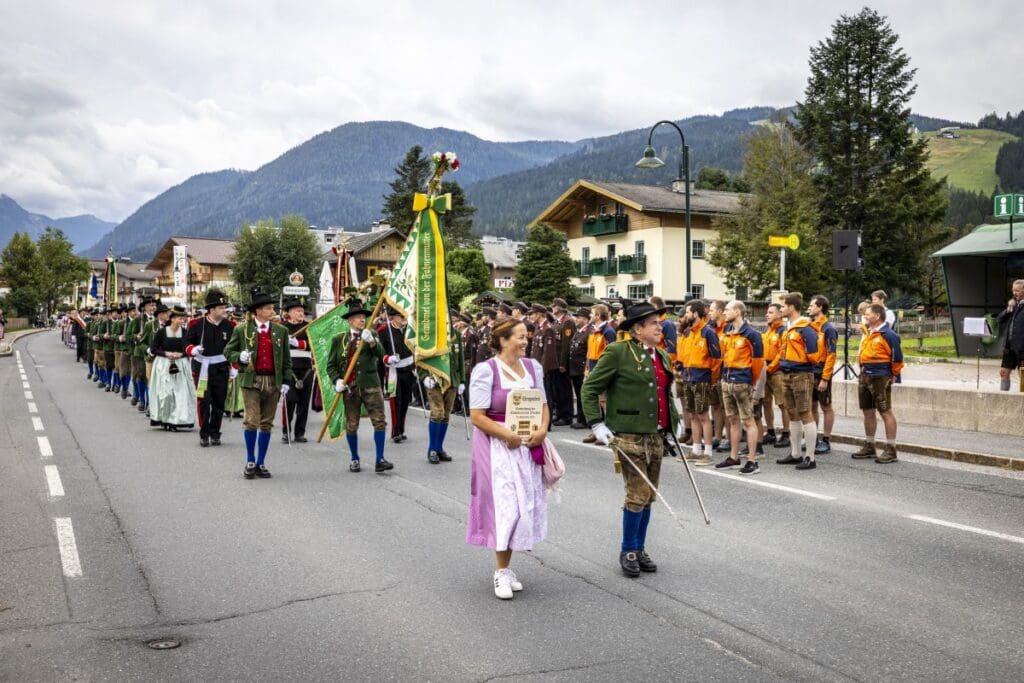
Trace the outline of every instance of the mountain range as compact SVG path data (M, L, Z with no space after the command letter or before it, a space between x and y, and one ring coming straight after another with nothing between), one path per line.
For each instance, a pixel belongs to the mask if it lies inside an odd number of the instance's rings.
M15 232L28 232L33 239L38 238L48 226L60 228L79 252L94 244L103 236L115 228L117 224L100 219L93 215L89 214L60 218L53 218L27 211L12 198L5 194L0 194L0 248L7 244Z
M341 226L354 231L367 230L378 217L396 167L412 145L420 145L426 155L436 150L453 150L458 154L463 167L452 177L464 187L469 202L477 207L474 224L475 233L522 237L527 223L577 179L588 177L614 181L666 184L677 176L680 142L676 133L660 128L653 142L666 167L653 171L633 167L646 145L648 128L639 128L606 136L567 141L490 142L466 132L442 128L425 129L405 122L375 121L346 124L315 136L254 171L226 170L198 174L149 200L120 224L95 238L90 247L79 253L98 258L115 244L119 255L147 260L171 234L232 239L242 225L291 213L302 214L315 226ZM735 172L741 171L745 137L755 124L779 112L773 107L753 107L725 112L719 116L698 116L676 121L685 133L690 152L693 178L702 166L716 166ZM933 130L955 122L916 116L913 121L923 130ZM89 242L75 238L77 248ZM0 210L0 227L7 225Z

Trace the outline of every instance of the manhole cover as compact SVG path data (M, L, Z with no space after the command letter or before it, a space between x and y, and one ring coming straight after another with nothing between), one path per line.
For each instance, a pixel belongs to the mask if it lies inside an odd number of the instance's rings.
M160 638L162 639L157 639L147 642L147 646L152 649L161 650L173 649L178 647L182 644L179 640L166 638Z

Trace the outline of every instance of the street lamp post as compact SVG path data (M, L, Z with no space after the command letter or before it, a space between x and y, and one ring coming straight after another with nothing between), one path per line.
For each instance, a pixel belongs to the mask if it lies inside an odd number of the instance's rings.
M655 124L650 130L647 144L643 154L643 158L636 162L635 166L641 168L660 168L664 166L664 162L656 156L652 143L653 133L658 126L665 124L672 126L680 135L681 145L679 168L677 179L684 181L685 191L685 272L686 294L688 298L692 296L691 277L691 229L689 148L685 141L685 137L679 126L672 121L662 120Z

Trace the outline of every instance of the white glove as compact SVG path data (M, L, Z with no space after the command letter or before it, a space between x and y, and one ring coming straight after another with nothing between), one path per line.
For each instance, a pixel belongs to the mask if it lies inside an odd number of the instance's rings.
M119 341L122 342L126 341L125 340L125 335L120 335L119 337Z
M375 339L372 332L367 328L362 331L361 335L361 339L365 342L369 344L375 343Z
M424 386L428 389L433 389L436 385L436 380L431 376L427 376L423 381Z
M390 367L394 367L398 365L401 360L399 356L395 355L390 355L386 357L386 364Z
M239 362L242 364L248 364L250 360L251 356L249 350L242 350L239 355Z
M348 387L342 379L337 379L334 386L336 393L344 393Z
M295 337L290 335L289 339L289 343L292 348L298 348L299 346L299 340Z
M289 392L290 388L288 384L283 384L280 389L280 393L282 397L283 396L285 395Z
M201 356L204 350L203 345L198 345L193 347L191 356L192 355L193 357L197 356Z
M458 387L457 391L459 395L463 395L465 391L465 385L464 383L460 383Z
M592 426L592 432L598 442L604 445L609 445L614 436L613 432L608 428L604 422L599 422Z
M240 371L236 368L232 367L229 371L229 379L236 379Z

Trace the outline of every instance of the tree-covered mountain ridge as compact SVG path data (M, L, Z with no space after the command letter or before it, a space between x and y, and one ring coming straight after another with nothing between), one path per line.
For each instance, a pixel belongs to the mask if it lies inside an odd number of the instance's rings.
M666 183L676 176L679 144L678 134L662 126L655 135L654 144L667 166L654 172L637 169L632 165L642 154L648 127L574 141L540 140L517 142L495 142L449 128L425 128L401 121L350 122L311 138L254 171L226 170L197 174L148 201L87 251L89 256L102 257L109 248L138 260L148 259L172 234L233 239L241 225L294 213L304 215L314 226L342 226L350 230L367 230L379 216L395 168L412 145L420 145L426 152L452 150L458 154L463 166L452 178L464 187L470 202L478 208L473 227L477 233L521 237L528 222L576 179L586 177L625 182ZM701 166L717 166L737 173L741 168L745 136L755 124L781 111L768 106L731 110L719 116L696 116L678 121L688 139L694 178ZM939 119L928 119L928 129L954 123Z

